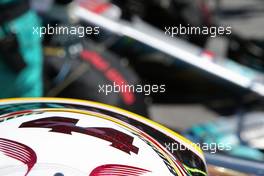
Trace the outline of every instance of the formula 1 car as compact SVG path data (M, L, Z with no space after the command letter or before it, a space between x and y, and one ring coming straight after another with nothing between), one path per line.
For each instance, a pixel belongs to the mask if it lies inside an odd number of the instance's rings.
M173 9L163 7L161 1L147 1L143 4L138 1L105 1L101 0L81 1L74 1L68 8L70 14L84 26L99 26L101 34L94 38L87 36L87 41L92 40L107 50L122 58L126 58L132 67L143 81L152 84L166 84L166 94L156 94L152 96L154 102L159 103L201 103L223 115L229 115L234 113L242 106L255 107L260 106L264 94L263 73L252 68L241 64L232 59L219 56L202 47L206 41L202 42L202 39L196 39L202 36L191 35L187 38L183 36L178 36L173 38L164 34L164 26L181 23L181 19L187 24L194 26L199 26L207 25L209 28L212 22L206 20L210 15L201 10L204 4L199 4L194 5L198 11L196 15L201 16L199 24L193 23L185 14L191 14L193 5L190 3L179 1L174 4L172 0L170 3L175 5ZM151 19L152 15L156 16L157 21ZM169 18L179 16L178 20ZM174 10L179 7L177 13ZM177 14L172 15L171 15L173 11ZM159 20L161 26L157 25ZM142 8L147 10L139 10Z
M264 174L264 169L263 137L262 133L263 125L263 112L254 112L243 114L245 113L241 112L234 117L226 118L218 118L217 121L209 122L199 125L195 125L191 128L185 132L185 136L190 139L195 143L199 143L204 151L206 160L208 164L212 166L226 168L223 170L231 170L249 175L255 175L259 176ZM203 148L207 145L214 145L213 147L211 146L209 150L208 147ZM232 175L240 175L235 173Z
M121 109L99 103L89 101L70 99L37 98L35 99L25 98L27 99L12 99L0 100L0 176L59 176L99 176L103 175L112 176L126 176L130 175L139 176L185 176L189 175L198 176L205 176L207 171L203 155L200 149L183 137L172 131L154 122L137 115ZM169 147L173 144L174 147Z
M241 106L246 106L250 108L261 107L261 102L263 95L263 73L239 63L241 60L240 57L233 59L219 57L213 53L203 48L208 38L207 36L191 35L183 35L172 38L164 34L164 26L169 25L176 25L180 23L193 26L206 26L210 27L213 23L206 3L198 1L194 3L178 0L169 1L170 7L160 1L147 1L143 3L135 0L121 1L116 0L112 1L98 0L76 0L69 4L58 1L60 5L51 7L53 8L42 16L46 20L48 16L53 16L55 23L73 25L72 21L76 24L83 26L96 26L100 27L100 35L94 36L85 36L83 41L88 44L85 49L91 50L110 62L113 67L122 75L123 80L129 83L136 84L166 84L166 93L160 94L153 94L147 98L141 95L135 94L136 100L131 106L122 100L124 97L120 94L114 94L114 98L106 99L102 96L93 96L87 91L83 92L78 90L79 85L85 86L85 90L96 90L99 80L105 80L105 83L112 83L102 73L95 69L93 64L86 62L91 66L89 70L92 74L86 73L76 79L65 87L57 89L58 82L59 78L62 83L67 80L61 79L71 75L68 67L70 64L64 61L71 60L63 58L54 65L56 59L46 59L47 63L47 70L52 69L51 75L44 75L47 79L46 96L53 95L64 97L66 95L73 98L91 99L97 101L108 100L104 102L142 114L148 114L143 109L148 107L148 102L163 103L201 103L213 110L222 115L227 115L234 114ZM59 47L67 50L68 45L66 41L57 36L57 41L61 40ZM231 35L231 42L236 42L242 44L246 42L238 42L241 38L236 39L238 36ZM238 50L230 48L229 55L235 56ZM96 75L92 82L88 82L84 79L92 75ZM76 66L72 66L72 71L75 71ZM193 16L199 18L194 21ZM119 63L125 63L125 67ZM151 18L154 14L155 20ZM112 59L117 61L112 63ZM248 48L249 44L244 47ZM236 59L240 60L236 63Z

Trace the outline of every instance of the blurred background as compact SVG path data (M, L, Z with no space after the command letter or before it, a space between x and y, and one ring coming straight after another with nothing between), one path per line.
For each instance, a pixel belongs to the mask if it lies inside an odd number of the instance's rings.
M59 97L76 98L95 101L113 105L140 114L160 123L182 134L196 143L213 143L231 145L233 149L228 151L220 150L213 154L209 151L204 151L208 163L210 175L264 175L264 30L264 2L260 0L155 0L71 0L0 0L0 98L23 97ZM233 32L229 35L219 35L215 37L208 35L177 35L170 37L165 34L165 27L179 26L208 27L230 26ZM115 82L120 84L135 85L165 85L167 90L163 93L152 93L148 95L135 92L130 93L114 92L107 95L99 92L99 85L111 85ZM74 26L100 30L99 34L91 33L81 36L77 34L57 34L53 32L40 35L40 29L64 27L70 28Z

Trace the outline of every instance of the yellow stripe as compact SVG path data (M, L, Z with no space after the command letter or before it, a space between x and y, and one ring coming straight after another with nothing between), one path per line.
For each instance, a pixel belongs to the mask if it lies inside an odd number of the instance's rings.
M198 146L182 136L175 132L171 130L156 122L150 120L140 115L130 112L126 110L109 105L101 103L89 101L87 100L82 100L67 98L11 98L9 99L4 99L0 100L0 103L11 103L15 101L61 101L65 103L64 101L66 101L70 103L75 103L79 104L79 103L83 104L87 104L97 106L108 108L122 113L128 114L133 117L139 118L141 120L151 124L158 127L163 130L172 135L183 141L189 145L194 147L194 148L200 155L202 158L205 162L203 153L199 146Z
M190 171L194 173L200 173L206 176L208 174L196 168L191 168L183 164L185 168L189 171Z

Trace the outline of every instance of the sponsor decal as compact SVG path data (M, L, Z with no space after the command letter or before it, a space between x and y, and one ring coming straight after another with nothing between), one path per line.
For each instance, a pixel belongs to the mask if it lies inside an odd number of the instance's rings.
M51 128L50 132L54 132L66 134L72 135L70 134L73 132L79 133L99 138L108 141L112 143L111 146L124 152L130 154L130 152L136 153L137 155L139 150L137 146L132 145L134 138L120 131L111 128L91 127L86 128L82 127L76 126L79 120L77 119L68 118L60 117L47 117L49 118L44 118L26 122L22 123L19 128Z

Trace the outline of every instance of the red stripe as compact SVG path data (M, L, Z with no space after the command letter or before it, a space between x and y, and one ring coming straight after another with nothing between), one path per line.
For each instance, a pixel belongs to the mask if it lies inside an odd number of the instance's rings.
M99 176L103 175L114 176L140 176L146 173L147 173L151 172L148 170L135 167L131 166L123 165L113 164L109 164L107 165L103 165L98 167L93 170L89 176Z
M16 153L19 155L24 157L25 158L30 159L30 154L25 152L25 151L18 150L13 148L2 146L0 146L0 149L11 152Z
M106 71L109 67L109 63L108 63L103 59L95 52L91 52L87 50L86 50L81 53L81 57L85 60L89 62L99 70L102 71Z
M85 60L92 64L96 69L103 73L106 78L110 81L117 84L117 85L122 86L128 85L127 81L117 69L111 67L110 63L108 62L102 57L97 53L92 51L91 51L86 50L81 53L81 57ZM136 96L135 98L134 92L121 91L120 93L123 100L125 104L130 105L132 105L136 100Z
M81 1L79 4L83 7L95 13L100 14L104 13L105 11L111 7L111 4L103 1L93 0L90 0L86 1Z
M27 176L30 171L33 167L37 161L37 157L35 152L29 147L21 143L14 141L13 141L6 139L0 138L0 151L1 151L7 156L17 160L27 165L28 169L26 173L25 172L25 176ZM27 154L28 155L23 155L23 154Z
M21 111L9 113L5 115L0 117L0 119L1 119L13 116L17 115L30 113L34 111L31 110L23 110L25 111Z
M101 14L111 7L111 4L107 3L103 3L105 4L102 4L93 9L92 11L98 14Z

